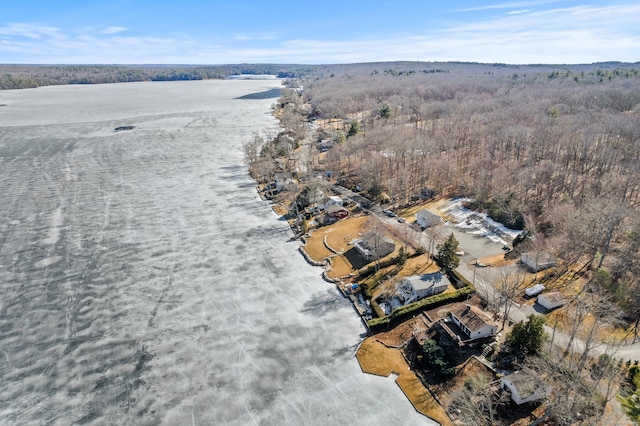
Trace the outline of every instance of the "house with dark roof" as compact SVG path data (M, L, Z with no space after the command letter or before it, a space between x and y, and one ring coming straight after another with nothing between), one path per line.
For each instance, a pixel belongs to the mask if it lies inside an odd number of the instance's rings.
M451 321L455 324L468 336L469 340L475 340L495 336L497 332L498 326L489 316L489 315L477 307L468 304L456 306L450 313Z
M374 231L371 231L366 233L360 238L355 241L355 247L357 250L365 259L369 260L380 259L392 253L395 249L395 243L389 240L382 235Z

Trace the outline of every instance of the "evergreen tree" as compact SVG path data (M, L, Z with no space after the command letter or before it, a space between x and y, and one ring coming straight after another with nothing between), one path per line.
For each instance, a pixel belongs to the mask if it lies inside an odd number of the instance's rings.
M640 369L633 365L629 372L630 379L636 390L628 396L624 397L620 396L619 399L621 406L627 415L635 425L640 425Z
M348 137L356 135L356 134L360 133L361 129L360 124L358 121L353 121L351 124L347 135Z
M543 330L546 323L545 316L535 314L529 316L527 322L521 321L515 324L512 330L507 336L505 340L505 345L508 346L519 359L524 359L525 356L538 353L547 337L547 333Z
M437 253L436 261L440 267L444 269L447 273L458 267L460 260L456 253L458 251L459 243L452 232L448 238L441 244L437 245Z

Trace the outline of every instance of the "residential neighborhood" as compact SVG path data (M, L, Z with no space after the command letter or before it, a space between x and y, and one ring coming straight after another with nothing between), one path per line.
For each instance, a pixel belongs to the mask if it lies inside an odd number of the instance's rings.
M328 167L327 158L341 146L334 122L315 119L295 142L299 147L290 154L296 161L276 161L278 170L272 179L259 184L258 190L290 224L295 234L302 242L300 250L311 264L323 266L322 276L337 287L352 303L369 333L356 354L363 371L386 375L385 365L405 365L407 370L397 381L417 411L443 425L464 423L465 401L495 404L504 420L516 424L544 423L556 401L565 393L594 409L588 391L563 391L550 367L532 363L543 353L575 353L578 367L583 368L614 344L604 340L598 343L580 326L572 328L564 324L579 313L580 299L585 297L581 287L588 283L580 266L571 263L553 251L553 245L523 229L511 229L509 225L522 226L523 220L499 214L469 198L447 196L427 187L420 187L400 201L389 195L384 187L372 192L339 169ZM458 389L456 383L478 379L480 373L486 383L477 388ZM596 321L594 327L608 327ZM491 393L481 396L481 388Z

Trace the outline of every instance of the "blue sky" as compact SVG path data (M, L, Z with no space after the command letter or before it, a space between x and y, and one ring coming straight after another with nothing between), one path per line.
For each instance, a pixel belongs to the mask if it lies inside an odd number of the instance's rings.
M80 1L23 0L5 2L0 10L0 63L111 64L218 64L241 63L296 63L311 64L406 60L498 62L514 64L541 63L588 63L600 61L640 61L640 2L627 0L555 1L551 0L475 1L380 0L270 1L262 0L192 1L164 0L147 1L119 0Z

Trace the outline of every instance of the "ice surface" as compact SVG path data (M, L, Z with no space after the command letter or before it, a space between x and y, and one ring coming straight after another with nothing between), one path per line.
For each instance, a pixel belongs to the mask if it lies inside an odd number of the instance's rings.
M298 255L288 228L258 196L242 162L241 143L250 140L253 132L275 125L269 109L274 99L238 98L278 87L279 81L204 81L48 87L0 93L0 101L8 105L0 110L0 351L0 418L4 424L29 425L112 424L347 425L432 424L415 412L393 380L362 374L353 355L365 330L348 302ZM116 126L136 126L132 131L114 132Z

